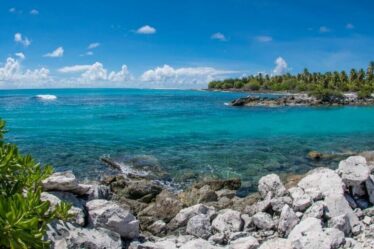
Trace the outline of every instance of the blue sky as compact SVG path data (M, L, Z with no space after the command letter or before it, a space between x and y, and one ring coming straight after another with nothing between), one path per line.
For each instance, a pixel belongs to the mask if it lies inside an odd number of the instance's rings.
M152 87L195 88L204 87L209 80L220 78L265 72L270 74L287 72L296 73L307 67L312 71L322 71L366 67L369 61L374 60L374 2L370 0L349 1L345 0L319 1L291 0L276 1L224 0L194 0L182 1L170 0L150 1L138 0L124 1L66 0L62 1L0 0L0 88L65 87ZM278 57L278 65L274 64Z

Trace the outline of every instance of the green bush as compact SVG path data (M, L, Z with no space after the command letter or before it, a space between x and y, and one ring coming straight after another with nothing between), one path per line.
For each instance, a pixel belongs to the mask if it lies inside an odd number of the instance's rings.
M5 122L0 119L0 249L10 248L14 249L27 248L49 248L49 243L43 239L46 232L47 224L56 219L60 219L65 220L69 218L68 212L71 206L63 202L51 210L49 201L41 201L40 197L42 189L41 181L47 177L52 173L52 166L41 167L38 163L37 165L29 155L24 156L19 153L16 146L4 142Z
M343 99L344 97L342 93L338 91L334 90L327 89L323 88L319 88L317 89L311 93L311 95L324 102L331 102L335 100Z

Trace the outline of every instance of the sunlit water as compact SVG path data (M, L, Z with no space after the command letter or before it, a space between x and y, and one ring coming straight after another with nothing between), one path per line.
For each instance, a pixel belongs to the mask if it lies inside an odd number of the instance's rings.
M82 178L98 178L107 172L108 168L100 163L99 157L105 154L124 160L128 163L132 160L142 158L148 163L157 165L166 172L177 182L198 176L213 175L220 177L240 177L248 188L253 187L260 176L273 172L284 174L291 173L303 173L319 164L306 159L306 154L311 150L333 153L374 149L374 107L331 107L327 108L307 107L265 108L231 107L223 103L248 94L198 91L107 89L72 89L70 90L24 90L0 91L0 117L6 119L8 131L7 140L18 144L22 152L32 153L36 159L44 163L52 163L57 170L71 169ZM336 167L336 161L326 162L331 167Z

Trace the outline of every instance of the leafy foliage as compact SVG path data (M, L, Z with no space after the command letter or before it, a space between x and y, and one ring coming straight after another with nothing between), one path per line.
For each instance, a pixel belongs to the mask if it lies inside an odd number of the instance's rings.
M42 239L46 232L47 224L56 219L61 219L65 220L69 218L68 212L71 205L62 202L52 209L49 202L40 199L42 189L41 182L52 173L52 167L48 166L42 167L34 161L30 155L23 156L18 151L16 145L4 143L5 122L0 119L0 248L10 248L14 249L27 248L48 248L48 242Z
M344 71L339 72L311 73L306 69L301 73L294 75L288 73L284 75L274 76L259 74L241 78L239 79L227 79L220 81L213 81L208 84L209 89L238 89L254 91L262 90L281 91L304 91L311 92L320 91L320 89L328 89L331 93L339 91L344 92L349 91L358 92L361 97L369 97L374 91L374 62L371 61L366 71L363 69L358 70L354 69L350 70L349 75Z

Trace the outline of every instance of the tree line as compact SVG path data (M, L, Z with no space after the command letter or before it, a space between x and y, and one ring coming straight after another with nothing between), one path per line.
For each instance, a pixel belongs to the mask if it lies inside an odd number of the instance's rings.
M361 68L360 70L352 69L348 73L344 70L339 72L337 71L321 73L322 72L311 72L305 68L302 72L292 76L290 73L275 76L266 74L259 74L235 79L233 78L222 80L211 81L208 86L209 89L234 90L236 89L248 91L281 91L304 92L315 92L328 91L337 93L346 92L357 92L360 97L369 97L374 91L374 61L371 61L366 70Z

